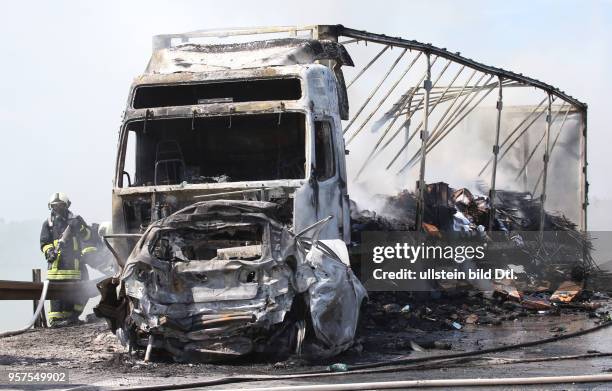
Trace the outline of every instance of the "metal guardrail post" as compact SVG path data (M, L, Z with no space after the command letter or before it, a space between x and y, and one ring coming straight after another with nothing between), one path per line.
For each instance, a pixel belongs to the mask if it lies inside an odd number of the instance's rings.
M425 181L425 167L426 150L429 136L428 131L429 104L430 102L430 92L432 87L431 76L431 67L430 54L426 52L427 64L427 75L424 84L425 95L424 108L423 129L421 130L420 137L422 142L420 154L421 152L420 168L418 186L418 192L416 218L416 231L422 231L422 226L424 214Z
M501 119L503 104L502 81L502 77L498 75L498 98L496 107L497 109L497 115L496 130L495 143L493 147L493 163L490 192L489 194L490 200L490 210L489 217L488 232L492 231L495 218L495 208L496 186L496 175L498 160Z

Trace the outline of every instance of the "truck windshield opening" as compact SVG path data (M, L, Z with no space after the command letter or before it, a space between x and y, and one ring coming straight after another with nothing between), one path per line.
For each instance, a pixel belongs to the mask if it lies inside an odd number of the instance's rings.
M135 91L132 105L134 109L192 105L225 102L273 101L280 100L299 100L302 94L300 80L296 78L280 78L278 79L246 80L168 85L139 86Z
M131 122L127 126L128 133L125 169L131 171L128 167L133 167L133 172L128 172L131 181L122 185L137 186L168 185L186 182L191 184L286 179L303 179L305 175L305 114L285 112L283 113L223 116L173 119L163 119Z

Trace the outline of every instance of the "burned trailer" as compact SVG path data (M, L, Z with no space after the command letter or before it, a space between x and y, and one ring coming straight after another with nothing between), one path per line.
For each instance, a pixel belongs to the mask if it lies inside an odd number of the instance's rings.
M425 215L427 185L442 182L484 193L490 201L491 211L486 227L488 231L497 230L497 207L505 201L497 194L498 190L525 193L540 204L539 231L546 230L546 212L565 215L583 231L587 229L588 187L587 176L587 105L557 87L523 74L484 64L455 52L423 42L357 30L338 25L327 27L350 52L355 61L355 68L346 68L347 88L352 111L343 128L347 148L361 152L346 157L353 197L359 188L376 188L376 193L389 195L414 188L416 196L414 211L417 229L422 229Z

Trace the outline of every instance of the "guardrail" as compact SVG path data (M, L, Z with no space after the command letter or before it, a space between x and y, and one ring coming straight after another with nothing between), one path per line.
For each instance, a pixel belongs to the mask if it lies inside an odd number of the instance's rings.
M90 298L98 296L99 292L96 285L101 279L96 280L63 282L50 282L47 297L48 300L58 300L74 298L76 293L83 298ZM0 280L0 300L38 300L41 294L43 286L43 282L14 281L4 280Z

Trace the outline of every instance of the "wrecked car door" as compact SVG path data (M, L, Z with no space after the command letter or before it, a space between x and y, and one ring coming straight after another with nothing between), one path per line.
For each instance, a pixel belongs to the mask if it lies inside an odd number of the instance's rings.
M313 328L318 340L325 346L326 350L322 352L317 352L318 357L335 355L349 348L353 343L358 322L361 302L367 295L366 290L350 269L349 257L346 245L342 240L322 240L312 247L306 256L306 263L311 267L314 277L313 282L308 289L308 298Z

